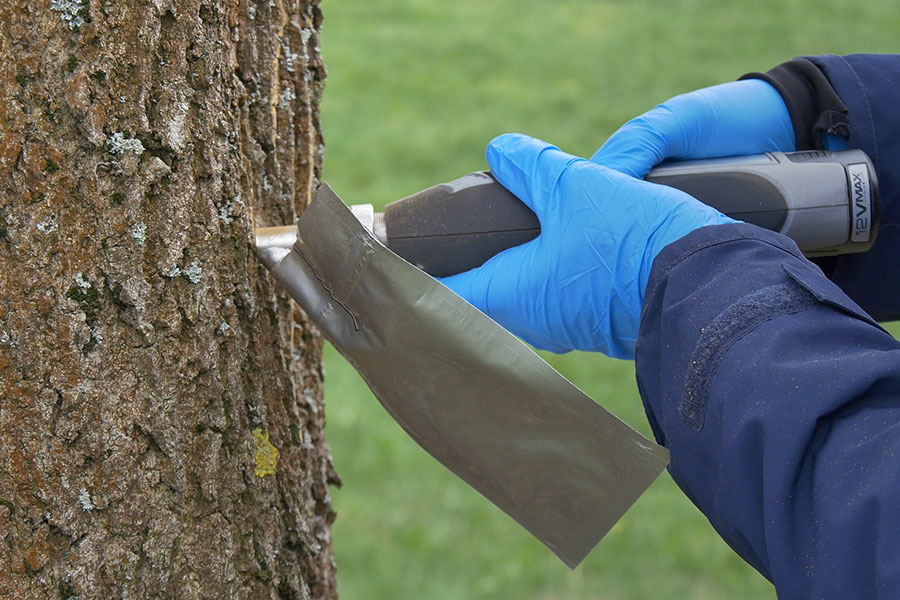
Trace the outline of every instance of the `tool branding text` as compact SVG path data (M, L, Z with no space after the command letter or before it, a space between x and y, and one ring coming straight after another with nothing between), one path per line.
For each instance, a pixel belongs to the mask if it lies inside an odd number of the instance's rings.
M852 227L851 242L868 242L871 230L871 214L868 170L866 164L854 164L847 167L850 180L852 204L851 208L852 220Z

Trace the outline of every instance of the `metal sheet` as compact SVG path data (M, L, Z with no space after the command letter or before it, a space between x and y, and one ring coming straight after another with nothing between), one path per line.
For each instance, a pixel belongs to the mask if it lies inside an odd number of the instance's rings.
M527 529L573 569L668 464L668 451L649 441L602 408L553 369L521 341L431 277L392 253L367 232L329 187L324 186L299 220L299 236L294 246L270 270L342 355L354 366L392 417L430 454Z

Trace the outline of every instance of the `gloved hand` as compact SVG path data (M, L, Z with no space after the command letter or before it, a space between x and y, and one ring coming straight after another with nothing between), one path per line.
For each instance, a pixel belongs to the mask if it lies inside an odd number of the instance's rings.
M795 151L796 144L791 120L786 105L777 91L767 82L755 78L710 87L677 96L625 124L611 136L589 160L642 179L657 164L667 158L696 159L761 153L768 151Z
M534 211L541 224L541 233L536 239L496 255L480 267L442 280L445 285L515 334L538 348L559 352L574 350L599 351L616 358L633 358L643 297L653 260L665 246L699 227L735 221L675 188L652 184L570 155L542 141L519 134L507 134L494 139L487 148L486 157L496 179Z

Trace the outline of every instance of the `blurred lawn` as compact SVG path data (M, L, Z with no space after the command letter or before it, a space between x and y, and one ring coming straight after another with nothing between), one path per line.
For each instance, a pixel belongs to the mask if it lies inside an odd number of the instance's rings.
M727 3L709 0L652 1L536 0L324 0L322 48L329 74L322 110L326 141L325 175L346 202L381 205L432 185L484 167L483 150L490 138L505 131L520 131L546 139L575 154L590 155L620 123L676 93L730 80L801 54L899 51L900 11L897 0ZM389 418L352 369L329 347L326 352L327 435L345 488L333 492L339 517L334 530L341 596L347 600L420 599L745 599L774 598L773 588L726 547L707 522L664 474L574 573L522 529L427 455ZM585 392L649 437L630 364L589 353L545 357Z

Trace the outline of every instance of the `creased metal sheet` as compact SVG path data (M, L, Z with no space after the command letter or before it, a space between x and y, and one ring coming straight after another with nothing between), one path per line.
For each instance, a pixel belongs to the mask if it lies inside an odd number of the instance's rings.
M594 402L553 369L521 341L431 277L392 253L365 230L330 188L324 186L299 220L299 236L293 248L271 271L336 348L353 365L391 416L429 453L527 529L573 569L668 464L668 451L643 437Z

